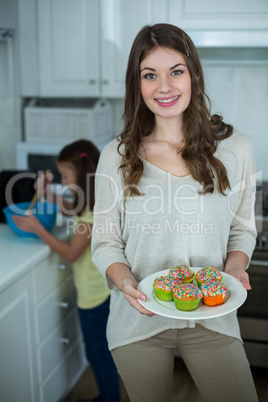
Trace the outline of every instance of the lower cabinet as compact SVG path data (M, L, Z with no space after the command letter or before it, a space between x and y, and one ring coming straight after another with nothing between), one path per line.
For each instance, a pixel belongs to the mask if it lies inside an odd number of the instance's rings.
M36 351L34 345L34 336L33 293L31 277L31 272L0 293L0 399L5 402L11 402L18 401L22 402L39 401L38 388Z
M45 261L41 261L33 270L33 281L35 290L34 297L35 330L36 348L36 352L38 364L38 377L40 402L56 402L62 399L74 384L78 377L86 366L86 361L84 357L83 347L76 303L76 293L73 281L71 269L71 265L65 261L55 253L52 253Z
M74 385L80 374L81 368L84 364L84 352L81 343L77 343L77 344L61 363L59 364L47 379L47 381L42 385L40 390L41 396L41 400L45 402L59 401L69 388L70 388Z
M72 277L70 264L63 261L54 252L49 257L43 260L23 277L0 293L0 399L6 402L57 402L63 399L76 382L86 367L86 363L76 304L76 295Z
M57 328L52 333L38 349L39 373L39 379L41 384L46 382L48 378L50 378L53 373L58 366L67 356L71 354L73 349L76 347L77 343L80 339L80 332L77 314L74 310L64 323Z

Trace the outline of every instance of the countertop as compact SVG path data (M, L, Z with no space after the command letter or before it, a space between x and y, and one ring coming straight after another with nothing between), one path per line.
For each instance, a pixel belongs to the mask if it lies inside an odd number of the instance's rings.
M7 224L1 223L0 226L0 292L24 275L36 264L43 259L45 259L51 252L51 248L41 240L32 238L23 238L16 235ZM68 237L67 232L67 225L68 219L64 218L61 215L52 231L52 232L56 237L67 240Z
M38 239L22 238L18 236L10 229L8 225L2 223L0 226L0 292L31 270L33 266L43 259L45 259L51 252L51 248L42 241L43 240ZM52 232L56 237L67 240L68 236L67 231L67 226L72 218L66 218L61 215L57 216L57 222ZM260 217L256 219L257 227L259 226L259 231L268 225L268 219Z

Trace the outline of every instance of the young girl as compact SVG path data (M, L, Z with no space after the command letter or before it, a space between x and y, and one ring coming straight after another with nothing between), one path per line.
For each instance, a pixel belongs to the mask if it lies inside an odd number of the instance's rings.
M58 156L57 165L62 178L62 184L66 185L73 195L74 202L67 202L49 191L49 180L43 177L38 183L43 182L45 195L48 200L57 202L66 213L75 213L75 232L69 244L55 237L42 226L33 214L26 217L13 216L13 220L22 230L35 233L57 253L66 260L72 263L74 280L77 293L77 303L80 321L86 350L86 354L95 375L100 394L94 401L116 402L120 401L117 371L107 345L106 332L106 327L109 311L110 293L106 286L103 278L93 263L91 257L91 235L93 219L92 214L94 202L94 178L99 156L99 151L92 143L86 140L79 140L64 147Z

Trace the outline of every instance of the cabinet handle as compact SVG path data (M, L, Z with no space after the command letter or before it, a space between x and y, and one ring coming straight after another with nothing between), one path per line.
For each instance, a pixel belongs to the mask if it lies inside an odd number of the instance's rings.
M257 266L261 266L268 267L268 261L254 260L254 259L250 261L250 265Z
M104 85L108 85L109 83L110 82L106 79L104 80L102 80L102 82Z
M58 269L63 270L67 269L66 268L66 265L63 263L59 264L58 265Z
M96 80L92 79L90 81L89 79L89 84L94 85L96 84Z
M68 338L61 338L60 341L60 343L65 344L70 344L70 339Z
M69 303L67 302L60 302L60 307L64 308L68 308L69 307Z

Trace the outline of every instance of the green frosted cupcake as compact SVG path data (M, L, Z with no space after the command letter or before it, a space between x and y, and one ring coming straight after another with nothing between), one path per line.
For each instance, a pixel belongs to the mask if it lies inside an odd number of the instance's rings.
M222 281L222 275L221 271L216 268L211 267L207 266L207 267L201 269L196 273L195 278L197 282L198 286L199 286L204 282L208 280L216 280L220 282Z
M186 283L188 284L183 284L179 285L174 289L173 294L173 298L175 303L175 307L179 310L184 311L191 311L196 310L198 306L200 301L202 298L202 293L198 287L194 285L190 284Z
M176 286L180 284L181 284L181 280L177 278L171 278L167 276L160 276L155 279L153 285L154 292L157 298L162 301L173 301L173 291Z
M179 278L184 283L191 283L194 281L195 275L194 271L185 265L177 265L170 269L168 274L170 277Z

